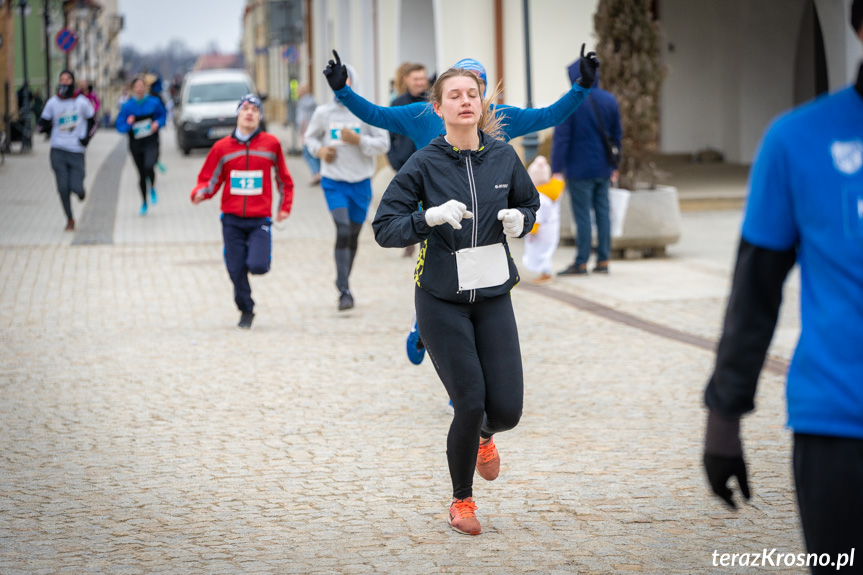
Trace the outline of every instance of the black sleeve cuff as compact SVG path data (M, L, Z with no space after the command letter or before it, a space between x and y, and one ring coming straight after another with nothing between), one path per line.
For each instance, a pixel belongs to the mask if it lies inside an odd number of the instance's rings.
M711 410L708 414L705 437L704 453L724 457L736 457L742 455L743 452L740 437L740 418L727 418Z

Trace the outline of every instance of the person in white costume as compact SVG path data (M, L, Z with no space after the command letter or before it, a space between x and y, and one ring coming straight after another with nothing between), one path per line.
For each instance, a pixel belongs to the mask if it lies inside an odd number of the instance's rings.
M531 232L524 237L524 251L522 262L528 270L539 275L533 280L533 284L543 284L552 281L551 269L552 263L552 257L559 244L560 232L560 196L565 184L562 180L552 178L551 168L545 157L539 156L528 166L528 172L535 186L540 193L540 207L537 213L537 220Z

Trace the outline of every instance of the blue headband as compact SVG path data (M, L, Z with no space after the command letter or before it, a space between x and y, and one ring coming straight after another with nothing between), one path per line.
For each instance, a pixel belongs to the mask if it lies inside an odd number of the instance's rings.
M249 104L253 105L258 108L259 112L260 112L262 108L262 104L260 98L254 94L250 93L242 97L238 105L237 110L237 114L245 104Z
M456 63L453 67L467 70L473 72L482 80L484 85L483 96L485 96L485 92L488 82L485 68L481 63L474 59L466 58L468 59L463 59Z

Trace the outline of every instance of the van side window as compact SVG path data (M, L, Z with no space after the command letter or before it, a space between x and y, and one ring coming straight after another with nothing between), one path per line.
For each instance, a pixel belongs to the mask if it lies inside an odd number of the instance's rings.
M188 100L192 103L239 101L244 95L250 92L249 86L243 82L226 82L222 83L195 84L190 87Z

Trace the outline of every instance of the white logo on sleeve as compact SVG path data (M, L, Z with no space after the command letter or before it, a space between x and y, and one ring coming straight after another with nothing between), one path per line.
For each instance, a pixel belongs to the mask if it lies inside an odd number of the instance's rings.
M863 141L859 140L843 141L836 141L831 144L830 150L836 169L845 174L849 175L853 175L863 167Z

